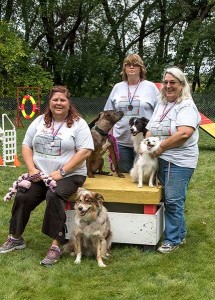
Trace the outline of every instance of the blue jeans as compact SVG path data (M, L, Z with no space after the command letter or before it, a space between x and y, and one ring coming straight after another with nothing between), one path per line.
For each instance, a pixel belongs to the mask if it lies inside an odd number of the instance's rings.
M132 169L134 160L135 154L133 147L129 147L123 146L118 144L118 147L120 159L118 164L119 170L120 172L125 173L130 173L128 172Z
M163 189L163 197L165 209L165 234L164 243L166 243L174 245L178 245L185 238L186 234L186 227L184 215L184 203L186 199L187 190L189 182L195 169L191 168L180 167L174 164L159 158L159 166L158 177L162 185Z

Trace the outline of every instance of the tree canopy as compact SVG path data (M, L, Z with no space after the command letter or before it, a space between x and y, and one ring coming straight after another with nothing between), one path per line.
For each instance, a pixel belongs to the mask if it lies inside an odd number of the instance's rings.
M215 78L215 28L214 24L215 16L215 0L120 0L6 0L0 2L0 72L1 94L9 93L14 85L18 86L23 84L36 85L42 85L42 88L47 88L51 83L67 85L71 89L73 96L88 96L95 97L107 95L115 83L121 79L120 73L124 57L129 53L135 52L140 54L144 61L147 68L147 79L157 82L161 80L163 71L167 66L176 65L182 68L187 74L194 90L213 89Z

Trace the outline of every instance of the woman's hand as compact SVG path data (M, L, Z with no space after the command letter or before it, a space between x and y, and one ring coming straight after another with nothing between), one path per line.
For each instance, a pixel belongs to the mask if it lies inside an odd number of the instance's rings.
M37 182L41 180L40 172L41 171L36 168L32 168L32 169L28 171L29 176L32 177L31 180L33 182Z
M93 150L86 149L82 149L78 151L77 151L75 155L64 165L62 167L66 174L70 174L72 171L81 166L82 163L88 158L92 151ZM57 181L63 178L63 177L61 174L60 170L55 170L57 171L53 171L50 175L53 179Z
M57 171L53 171L50 175L52 178L53 179L56 181L57 181L63 178L62 174L61 176L60 170L55 170Z
M160 145L159 148L151 154L151 156L152 158L159 157L163 152L164 151Z

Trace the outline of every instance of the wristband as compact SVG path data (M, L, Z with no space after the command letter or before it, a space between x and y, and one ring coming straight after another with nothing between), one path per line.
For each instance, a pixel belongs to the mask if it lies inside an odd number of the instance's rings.
M59 169L59 170L62 177L65 177L66 173L62 167Z

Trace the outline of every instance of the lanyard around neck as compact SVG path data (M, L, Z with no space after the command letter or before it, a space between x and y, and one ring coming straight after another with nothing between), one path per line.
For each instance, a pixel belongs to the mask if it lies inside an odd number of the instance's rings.
M63 125L65 121L65 118L60 124L56 130L54 132L54 119L52 123L52 129L51 127L52 132L52 136L53 140L53 142L58 133L60 129Z
M163 121L166 116L172 108L173 108L177 101L175 102L174 103L171 107L168 107L170 108L166 110L166 109L168 105L168 103L166 104L163 110L163 112L160 118L160 122Z
M129 83L128 86L128 100L130 105L131 105L134 98L136 92L138 88L141 81L140 79L139 79L134 92L132 97L131 98L131 94L129 86Z

